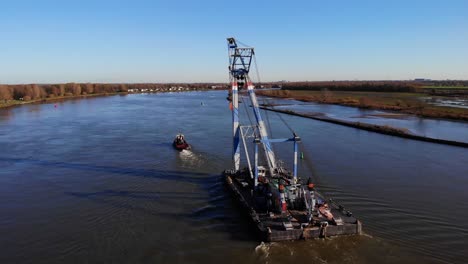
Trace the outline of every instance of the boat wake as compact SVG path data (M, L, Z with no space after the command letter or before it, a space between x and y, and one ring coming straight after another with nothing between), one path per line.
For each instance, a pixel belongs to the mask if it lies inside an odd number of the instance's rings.
M256 254L263 259L268 259L268 258L270 254L270 249L274 243L267 243L261 242L257 247L256 245L255 252Z
M205 162L205 160L203 158L203 156L195 153L191 150L186 150L186 149L179 152L179 156L182 162L182 167L188 167L192 168L197 167L201 167Z

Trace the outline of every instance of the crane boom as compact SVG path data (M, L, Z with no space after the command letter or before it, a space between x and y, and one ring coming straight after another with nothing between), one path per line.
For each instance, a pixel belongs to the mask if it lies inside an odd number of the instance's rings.
M270 143L266 127L261 115L259 106L254 89L254 86L250 80L249 73L253 56L255 56L254 48L250 47L238 47L236 40L233 38L228 38L229 65L230 79L232 87L232 103L233 109L232 114L233 118L233 155L234 167L236 171L239 170L240 158L239 121L238 100L238 90L243 88L247 85L248 94L252 105L260 138L259 139L265 154L270 173L274 174L276 170L276 159Z

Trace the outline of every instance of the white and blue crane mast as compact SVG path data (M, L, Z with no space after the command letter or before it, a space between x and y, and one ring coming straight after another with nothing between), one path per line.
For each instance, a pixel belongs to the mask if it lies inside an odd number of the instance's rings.
M245 136L242 132L242 127L239 121L239 90L247 88L247 90L252 106L256 122L255 127L258 132L255 136L255 165L253 169L256 185L258 181L258 144L261 144L266 158L269 174L273 177L277 176L283 172L281 165L277 163L275 155L270 143L294 141L294 166L293 173L294 181L297 182L297 158L298 146L297 144L300 139L295 133L292 138L278 139L271 139L269 138L265 123L260 112L260 108L258 102L255 92L255 88L249 76L252 60L255 55L254 48L250 47L239 47L234 38L228 38L229 68L232 97L232 112L233 134L233 156L234 170L240 171L240 136L245 143ZM252 171L250 160L248 156L248 151L245 151L249 165L249 170Z

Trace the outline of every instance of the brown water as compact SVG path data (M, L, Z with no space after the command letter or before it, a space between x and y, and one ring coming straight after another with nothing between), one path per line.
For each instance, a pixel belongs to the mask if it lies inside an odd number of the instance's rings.
M115 96L71 101L58 104L29 105L0 111L0 263L298 263L466 263L468 256L468 178L468 153L466 149L397 138L297 117L285 116L288 122L303 139L302 150L305 156L299 165L304 178L312 174L322 191L342 203L363 221L366 235L318 240L263 244L255 236L224 187L220 172L231 165L230 113L224 92L191 92L142 95ZM177 152L171 147L172 136L182 131L194 148L189 152ZM273 128L273 138L290 135L276 114L265 113ZM275 149L288 163L291 147L277 145Z

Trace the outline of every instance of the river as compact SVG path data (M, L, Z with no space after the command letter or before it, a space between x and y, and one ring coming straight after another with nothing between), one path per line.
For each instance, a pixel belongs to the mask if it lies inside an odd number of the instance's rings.
M264 244L259 242L223 185L221 171L231 166L231 119L225 91L139 94L82 99L52 104L36 104L0 110L0 263L348 263L467 263L468 256L468 198L468 151L464 148L421 142L384 135L293 116L282 116L302 139L301 149L305 157L298 166L303 177L312 175L321 191L343 204L362 220L366 235L303 241ZM273 137L289 136L290 132L276 113L264 112L272 128ZM170 143L177 132L183 132L193 147L192 151L177 152ZM290 162L291 146L274 146L286 163Z

